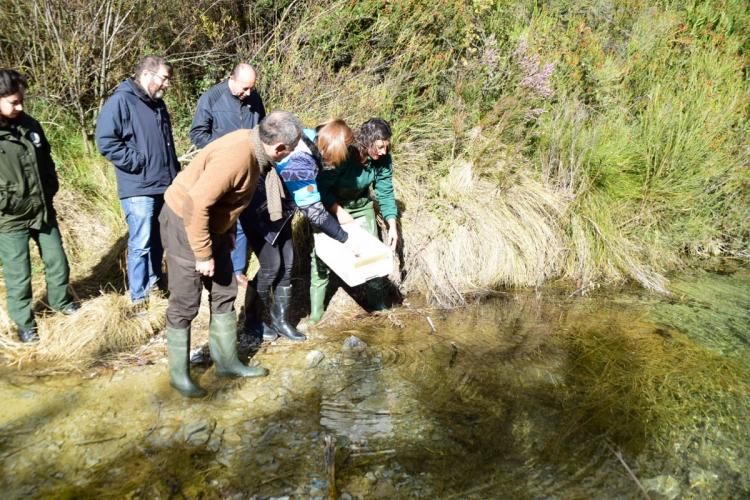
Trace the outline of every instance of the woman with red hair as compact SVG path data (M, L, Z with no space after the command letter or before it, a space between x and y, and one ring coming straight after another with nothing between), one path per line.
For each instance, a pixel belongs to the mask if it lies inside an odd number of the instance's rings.
M334 169L347 158L349 145L353 142L353 132L342 119L332 119L312 129L305 129L296 149L273 170L266 175L278 175L282 182L270 196L267 187L274 184L261 179L249 208L240 218L251 245L260 263L260 269L247 290L245 305L245 333L257 338L261 336L265 340L275 340L279 334L295 341L302 341L307 338L289 323L288 318L292 294L291 277L293 263L292 218L297 208L306 216L315 230L320 231L343 243L347 242L348 236L337 220L323 207L315 179L319 172ZM260 300L260 305L270 312L270 321L264 322L258 319L266 316L263 311L256 311L253 306L257 295ZM274 198L281 201L276 205L272 202Z

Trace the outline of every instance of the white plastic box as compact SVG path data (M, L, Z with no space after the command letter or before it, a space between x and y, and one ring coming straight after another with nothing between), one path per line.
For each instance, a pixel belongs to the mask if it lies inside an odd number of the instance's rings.
M356 221L342 226L362 253L357 257L343 244L322 233L314 233L315 250L318 257L349 286L357 286L373 278L389 275L393 270L393 255L391 249L377 238L367 232Z

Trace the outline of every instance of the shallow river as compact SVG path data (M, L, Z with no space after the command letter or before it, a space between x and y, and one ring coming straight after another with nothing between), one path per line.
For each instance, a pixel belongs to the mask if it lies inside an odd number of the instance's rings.
M551 289L502 294L476 305L450 311L404 309L389 317L358 320L337 331L317 331L303 345L280 341L254 351L254 359L272 370L266 379L238 380L217 379L212 368L198 367L192 371L211 395L205 400L185 400L169 387L165 362L36 379L6 368L0 379L0 488L3 498L51 497L324 498L331 494L339 498L518 498L541 497L571 498L721 498L750 497L750 271L740 269L723 273L696 271L673 277L671 298L632 289L572 295Z

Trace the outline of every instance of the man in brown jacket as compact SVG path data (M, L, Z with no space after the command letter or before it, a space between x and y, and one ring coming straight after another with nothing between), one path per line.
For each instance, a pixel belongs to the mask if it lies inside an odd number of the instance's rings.
M250 202L260 173L268 170L294 150L302 130L299 120L292 113L277 111L270 114L254 129L239 129L208 144L175 179L164 195L165 204L160 216L162 240L167 253L168 277L170 296L166 314L168 351L171 385L186 397L202 397L207 393L192 380L189 372L190 324L198 314L202 288L208 289L210 304L209 345L218 376L265 377L269 370L258 366L246 366L239 361L236 348L236 317L234 306L237 289L230 256L233 245L236 220Z

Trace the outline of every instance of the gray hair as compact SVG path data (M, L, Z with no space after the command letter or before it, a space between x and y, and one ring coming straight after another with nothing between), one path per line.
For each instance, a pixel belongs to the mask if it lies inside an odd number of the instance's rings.
M282 142L289 151L296 146L302 132L302 125L298 118L292 113L284 111L274 111L265 117L259 124L259 136L262 142L267 145L271 145Z
M166 67L171 75L172 71L172 65L166 61L163 57L153 55L149 55L142 58L138 63L135 69L135 76L138 77L145 72L150 72L157 73L161 67Z

